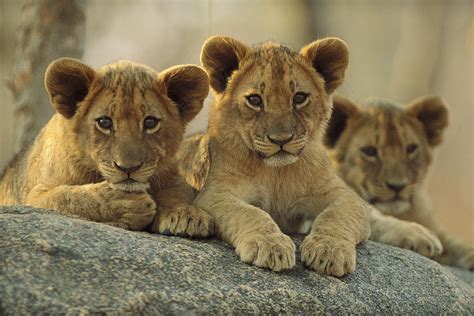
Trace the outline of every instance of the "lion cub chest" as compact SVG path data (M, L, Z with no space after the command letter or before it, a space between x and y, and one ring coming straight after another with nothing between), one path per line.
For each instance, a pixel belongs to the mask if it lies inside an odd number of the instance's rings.
M286 233L297 233L308 229L303 227L307 221L313 222L318 211L317 201L313 193L312 184L306 177L298 173L287 173L277 169L276 171L265 173L254 178L255 190L256 193L253 198L252 204L269 213L282 230Z

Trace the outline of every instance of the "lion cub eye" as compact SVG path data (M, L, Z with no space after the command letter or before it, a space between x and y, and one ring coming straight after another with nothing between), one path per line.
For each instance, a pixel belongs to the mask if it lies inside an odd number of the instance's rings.
M373 146L364 146L366 147L362 147L361 150L366 156L371 157L376 157L378 152L377 153L377 148Z
M147 132L148 133L152 133L158 130L160 121L161 120L157 118L152 116L149 116L144 119L144 123L143 124L144 128Z
M260 111L263 107L263 101L261 97L259 95L255 94L250 94L252 95L246 96L246 105L253 110L258 111Z
M293 97L293 105L298 109L304 107L307 103L309 94L307 93L301 92L297 92Z
M111 134L110 133L113 128L113 122L111 118L107 116L103 116L96 119L96 125L100 131L101 131L107 134Z
M418 146L417 144L408 144L406 148L407 155L408 154L414 153L417 150Z

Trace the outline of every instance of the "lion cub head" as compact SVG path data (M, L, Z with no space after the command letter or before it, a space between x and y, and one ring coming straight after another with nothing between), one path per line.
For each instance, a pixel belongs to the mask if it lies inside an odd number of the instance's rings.
M442 99L431 96L419 98L402 108L392 102L384 100L374 100L363 108L340 96L335 96L332 116L326 134L325 144L328 148L338 170L346 182L353 188L366 200L373 204L382 211L395 215L403 213L410 208L413 194L422 184L431 161L433 148L441 142L443 132L447 125L448 114L446 105Z
M266 165L274 167L288 165L297 161L304 151L307 144L313 140L321 138L331 111L330 95L341 84L348 61L348 47L343 41L335 38L329 38L316 41L306 46L298 54L285 46L275 43L267 43L250 47L233 38L224 36L214 36L207 40L202 48L201 61L210 76L210 83L215 95L215 104L210 113L209 130L234 149L236 153L248 152L262 160Z
M88 163L91 170L98 170L102 176L116 188L129 191L142 190L148 187L150 177L167 164L174 155L182 139L186 124L199 112L208 93L208 77L204 70L199 67L190 65L172 67L158 74L149 67L128 61L119 61L104 67L97 71L77 60L63 57L50 64L45 74L45 85L54 108L65 119L62 127L71 130L74 136L71 142L78 142L77 150L83 152L84 164Z

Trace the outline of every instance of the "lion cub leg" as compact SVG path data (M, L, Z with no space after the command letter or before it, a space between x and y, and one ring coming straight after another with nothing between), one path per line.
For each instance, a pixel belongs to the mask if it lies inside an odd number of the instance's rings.
M470 270L474 272L474 245L468 243L455 237L450 235L443 231L438 231L438 236L440 239L443 246L444 251L440 255L433 258L435 260L443 264L456 266Z
M26 200L26 204L35 207L46 208L55 210L65 214L76 215L82 218L93 221L107 223L115 226L133 230L141 230L151 223L156 212L156 207L155 203L149 194L145 192L129 192L118 190L111 188L107 182L100 182L91 184L71 186L73 185L62 185L53 187L42 184L37 185L29 193Z
M275 271L280 271L290 269L295 266L295 246L290 237L282 233L278 226L268 213L257 207L250 205L244 200L237 197L231 189L224 191L215 191L211 188L200 193L195 204L205 209L215 218L217 233L220 238L235 247L237 254L240 258L244 262Z
M474 245L468 243L464 241L448 235L440 235L440 237L444 247L444 252L440 255L433 258L437 261L441 263L455 266L474 271Z
M303 263L320 274L340 277L355 271L356 261L356 250L355 246L368 238L370 232L368 208L355 194L345 194L342 191L338 196L316 219L313 223L311 231L304 240L301 246L301 258Z
M442 264L456 266L474 271L474 245L473 245L447 233L442 227L438 221L433 215L431 210L419 206L416 211L411 214L410 218L420 224L432 230L439 239L442 245L442 252L433 257L433 260L437 261Z
M441 242L435 234L431 231L418 223L401 220L391 216L384 215L378 210L372 207L371 214L371 233L369 238L374 241L383 243L397 247L411 250L430 258L438 255L442 253L443 249Z
M158 205L158 211L150 228L151 232L160 233L166 235L174 235L182 237L204 238L215 235L215 226L214 219L208 213L201 209L191 205L194 195L191 188L180 180L177 184L169 188L155 193L155 199Z

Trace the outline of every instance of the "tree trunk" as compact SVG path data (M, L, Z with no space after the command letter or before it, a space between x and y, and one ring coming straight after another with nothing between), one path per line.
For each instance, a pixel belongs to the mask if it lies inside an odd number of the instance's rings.
M10 84L14 99L15 137L15 151L19 150L26 145L33 141L39 131L50 118L53 112L44 85L44 73L49 63L57 58L66 56L76 58L81 58L84 50L85 30L85 0L26 0L22 9L22 16L19 26L13 77Z

